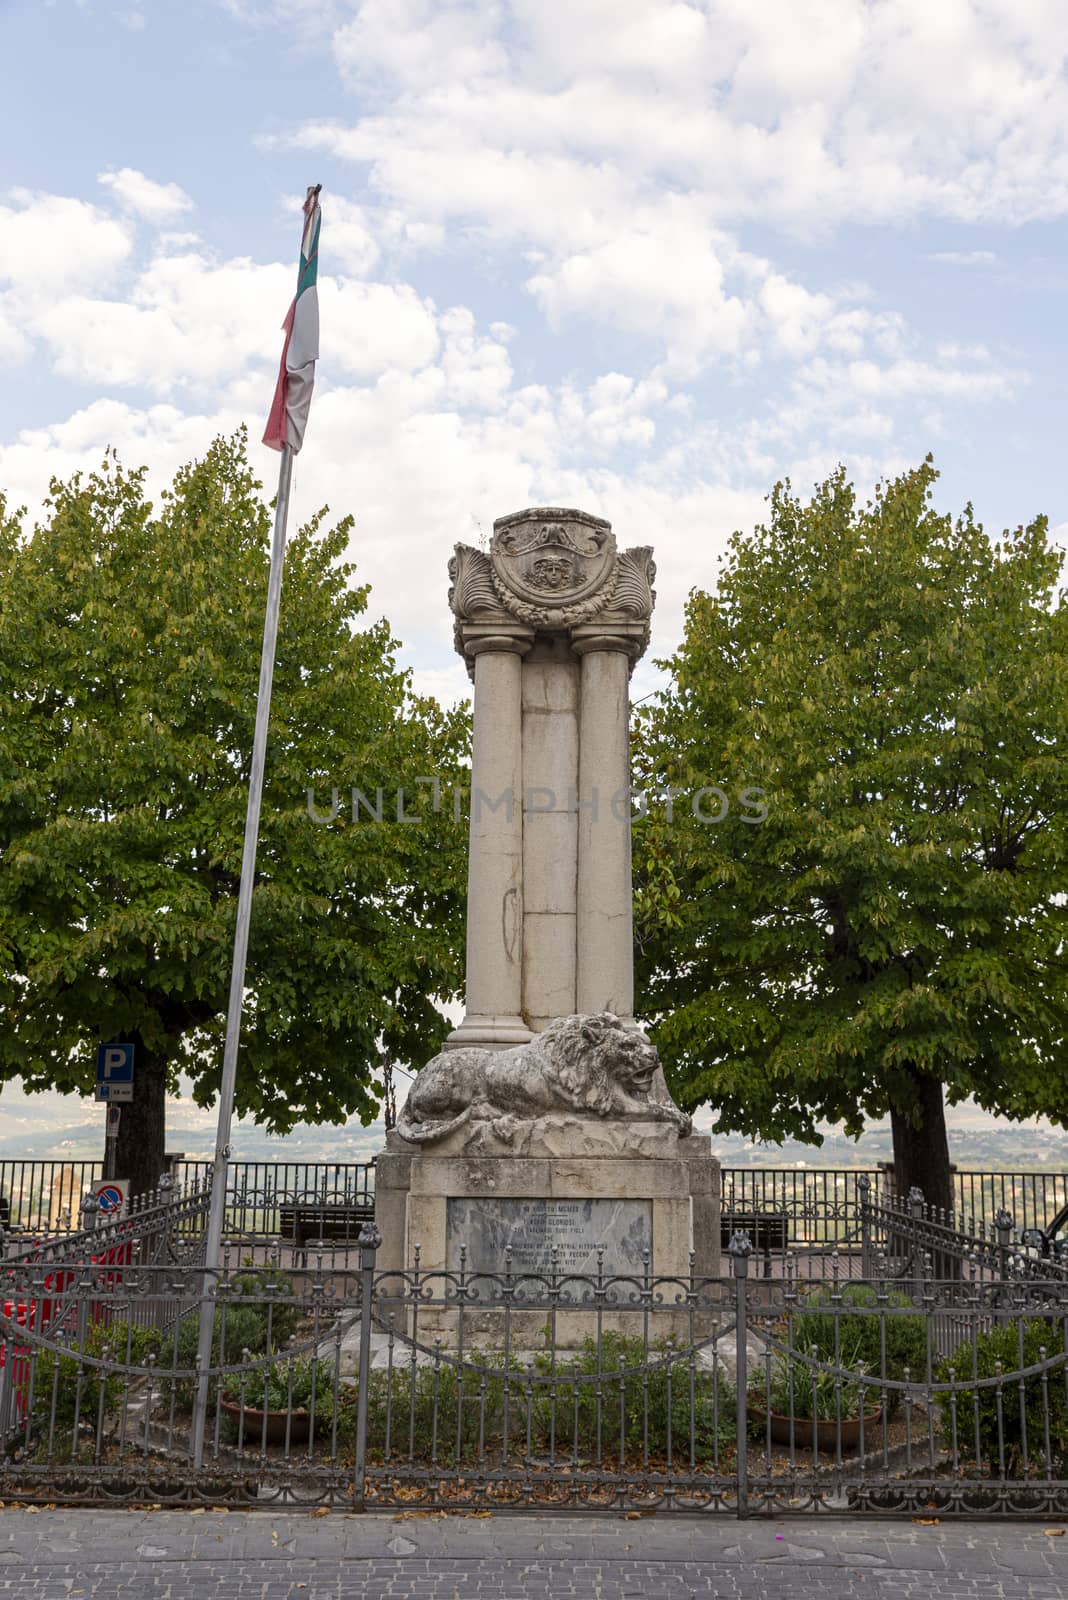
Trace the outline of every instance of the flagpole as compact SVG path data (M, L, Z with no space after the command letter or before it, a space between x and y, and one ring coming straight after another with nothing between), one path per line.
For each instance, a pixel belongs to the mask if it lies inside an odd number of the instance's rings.
M248 944L282 582L294 450L286 443L281 454L257 699L255 725L233 952L209 1214L205 1250L197 1357L197 1387L192 1416L190 1451L195 1468L202 1467L207 1412L215 1304L214 1284L220 1262Z

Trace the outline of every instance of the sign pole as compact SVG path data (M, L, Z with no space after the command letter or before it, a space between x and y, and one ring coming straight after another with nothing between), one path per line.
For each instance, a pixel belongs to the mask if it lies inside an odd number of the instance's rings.
M113 1180L116 1175L116 1155L118 1126L121 1115L121 1107L105 1103L105 1149L103 1171L104 1180Z
M220 1260L245 976L280 601L292 471L293 449L287 444L282 448L272 546L253 745L230 986L209 1213L206 1238L197 1357L197 1385L192 1417L190 1451L194 1466L202 1466L214 1319L214 1283Z

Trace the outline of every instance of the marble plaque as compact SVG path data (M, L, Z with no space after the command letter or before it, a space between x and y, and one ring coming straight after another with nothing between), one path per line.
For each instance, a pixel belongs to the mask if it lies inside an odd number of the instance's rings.
M648 1199L533 1198L497 1198L481 1196L447 1199L447 1267L450 1272L459 1272L462 1246L466 1246L465 1269L468 1274L503 1274L506 1269L506 1247L511 1247L510 1267L513 1276L528 1274L549 1276L555 1244L557 1273L595 1280L598 1268L598 1246L603 1246L603 1270L606 1277L622 1275L640 1278L645 1269L644 1252L652 1248L652 1202ZM570 1285L563 1297L569 1300L584 1299L593 1283ZM497 1287L486 1284L478 1299L492 1298ZM526 1292L536 1296L544 1286L531 1282ZM631 1297L622 1284L616 1302Z

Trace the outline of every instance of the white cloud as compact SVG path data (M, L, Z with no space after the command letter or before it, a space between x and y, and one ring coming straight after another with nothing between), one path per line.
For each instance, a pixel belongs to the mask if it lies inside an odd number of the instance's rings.
M334 195L329 198L329 245L330 261L341 271L357 277L365 277L380 257L380 248L373 224L366 207L355 204L341 196Z
M334 33L335 60L369 109L351 124L308 122L289 141L365 165L380 205L433 230L448 229L454 248L492 246L524 252L530 264L525 287L554 329L597 322L657 342L669 377L690 378L711 363L809 359L814 353L895 358L903 349L901 318L844 291L815 291L771 261L744 251L726 228L755 220L812 232L842 223L902 221L930 214L961 220L1015 221L1068 210L1068 87L1060 73L1068 53L1068 15L1039 0L1025 10L1001 0L929 9L911 0L818 0L802 8L752 6L743 0L709 0L705 6L661 0L575 0L566 10L542 0L366 0Z
M659 545L664 563L658 641L677 634L686 587L712 571L711 556L733 528L759 508L762 491L727 488L674 465L650 451L664 386L610 373L583 389L506 384L503 345L480 332L469 313L456 309L441 314L438 359L419 371L388 370L368 384L320 388L313 403L313 421L294 476L294 517L302 518L324 502L357 518L351 551L361 576L374 584L373 612L389 616L422 685L437 692L462 691L467 680L452 665L446 565L453 543L486 532L494 516L530 503L576 503L615 519L622 543L653 542ZM167 403L147 407L102 399L47 428L27 429L0 450L0 478L12 502L39 507L50 477L95 468L110 443L128 464L149 462L151 492L158 492L181 462L202 452L213 433L247 422L257 440L269 395L264 384L248 376L230 386L224 403L189 412ZM271 492L277 465L273 454L254 445L253 456ZM622 465L615 451L638 445L641 459Z
M939 264L969 267L983 267L991 265L997 260L996 252L986 250L957 251L950 250L929 253L926 259Z
M750 5L749 0L709 0L702 6L658 0L574 0L565 7L542 0L435 4L432 0L367 0L333 38L338 65L354 82L373 83L380 107L345 132L337 148L370 163L381 190L412 200L416 152L432 157L426 185L438 187L436 151L452 163L462 196L507 164L527 205L555 224L561 215L538 205L539 177L556 159L614 168L638 180L658 180L707 198L720 225L745 218L785 223L811 230L844 221L903 220L925 215L1012 222L1062 214L1068 205L1068 12L1054 1L919 4L916 0L813 0L803 7Z
M420 298L412 286L327 279L319 283L323 323L330 329L331 349L330 369L365 376L376 375L386 371L412 371L428 365L437 353L440 338L432 302Z
M98 175L98 182L112 191L121 207L152 224L159 225L172 222L193 208L193 202L183 189L174 182L161 183L151 179L137 169L124 167L116 171L107 171Z
M901 399L916 396L928 396L944 399L979 401L1008 397L1025 381L1024 374L1012 370L978 365L968 366L943 364L912 358L903 358L883 365L870 360L832 364L818 357L801 375L801 381L841 396L846 393L861 398Z
M32 343L21 327L17 304L11 295L0 295L0 362L15 365L27 359L32 352Z
M82 200L17 189L10 194L13 207L0 206L0 284L10 285L25 301L35 303L111 281L131 254L132 242L128 226Z

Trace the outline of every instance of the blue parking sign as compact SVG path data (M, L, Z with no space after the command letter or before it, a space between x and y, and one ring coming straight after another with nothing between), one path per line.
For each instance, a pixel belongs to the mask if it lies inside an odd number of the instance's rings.
M96 1065L96 1085L132 1084L134 1069L134 1043L99 1044Z

